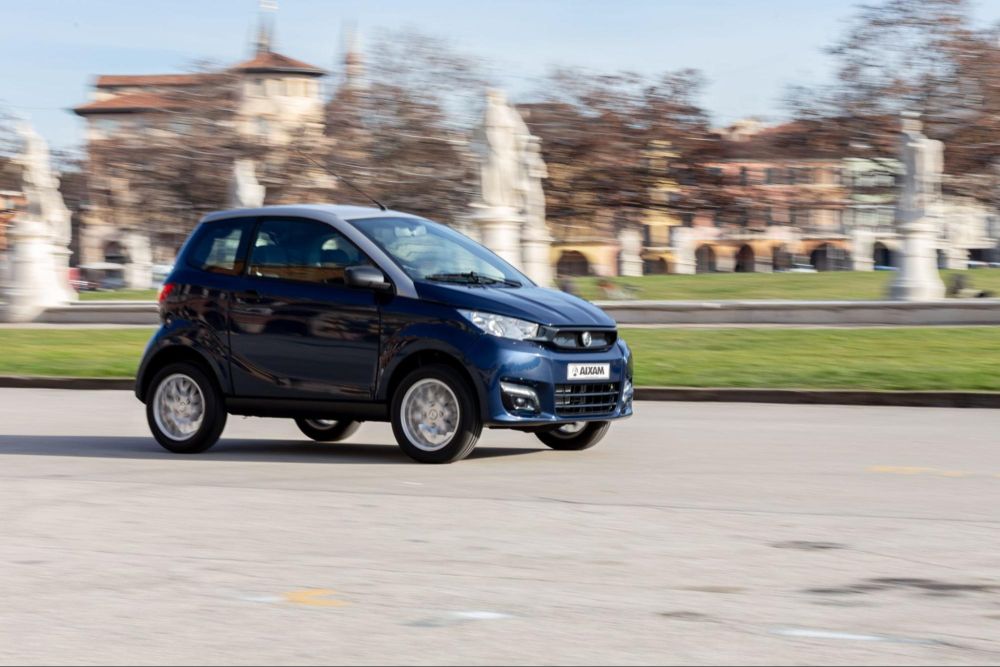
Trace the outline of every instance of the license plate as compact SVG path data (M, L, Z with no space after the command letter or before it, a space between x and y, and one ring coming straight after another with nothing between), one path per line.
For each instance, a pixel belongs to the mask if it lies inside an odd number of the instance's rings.
M601 380L606 380L610 379L610 363L570 363L567 369L567 379L572 381Z

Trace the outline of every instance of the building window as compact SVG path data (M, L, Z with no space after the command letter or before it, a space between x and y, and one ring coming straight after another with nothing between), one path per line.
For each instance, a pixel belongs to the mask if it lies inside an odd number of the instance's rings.
M779 170L775 168L767 168L765 174L765 178L766 184L778 184L780 181Z
M692 227L693 225L694 215L691 213L682 213L681 216L681 222L683 226L688 227Z
M742 187L748 185L748 168L744 166L740 168L739 183Z
M267 119L258 116L256 125L257 125L256 129L259 136L265 137L269 136L270 132L270 126Z

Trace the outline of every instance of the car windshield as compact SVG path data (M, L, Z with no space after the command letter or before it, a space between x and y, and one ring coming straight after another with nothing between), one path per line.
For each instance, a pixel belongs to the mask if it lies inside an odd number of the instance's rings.
M413 279L464 284L516 287L531 283L526 277L505 261L469 238L443 225L419 218L403 217L379 217L350 220L352 224L382 249Z

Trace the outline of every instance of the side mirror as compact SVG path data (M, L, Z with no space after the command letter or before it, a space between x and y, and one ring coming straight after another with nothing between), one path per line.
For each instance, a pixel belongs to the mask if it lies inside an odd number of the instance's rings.
M345 268L345 281L346 285L352 287L373 289L379 291L387 291L392 289L392 284L387 281L385 276L381 270L372 266L353 266Z

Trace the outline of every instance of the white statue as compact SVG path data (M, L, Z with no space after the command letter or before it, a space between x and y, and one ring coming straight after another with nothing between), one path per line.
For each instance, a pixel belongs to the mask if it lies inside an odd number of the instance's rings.
M265 187L260 185L256 177L254 160L248 159L239 159L234 162L233 175L229 192L229 205L233 208L257 208L263 206L265 195Z
M518 209L520 204L518 194L521 168L519 150L527 129L517 112L509 105L503 92L498 90L489 90L483 124L477 134L475 144L480 162L480 203L488 207L508 209Z
M903 241L901 267L889 287L889 296L894 299L916 301L940 299L944 296L945 287L938 273L936 243L941 224L941 184L943 168L943 143L926 137L922 132L922 124L914 117L903 118L900 139L900 158L905 170L905 177L897 208L896 222Z
M900 221L904 223L924 218L932 207L941 200L941 181L943 169L943 142L929 139L923 135L921 122L914 118L904 118L900 141L900 149L905 175L904 182L898 205Z
M59 190L59 180L51 169L49 148L43 138L27 123L20 123L18 132L22 140L22 152L17 161L22 165L23 190L27 201L27 215L29 219L43 223L46 228L53 236L52 242L58 246L68 246L71 241L71 213L65 204Z
M18 213L9 232L10 250L3 319L10 321L31 321L47 308L62 305L78 297L69 282L69 260L71 253L68 247L71 239L71 214L58 190L59 180L52 171L48 148L45 142L27 123L19 125L18 132L22 140L22 151L17 160L22 168L22 187L27 203L26 209Z

